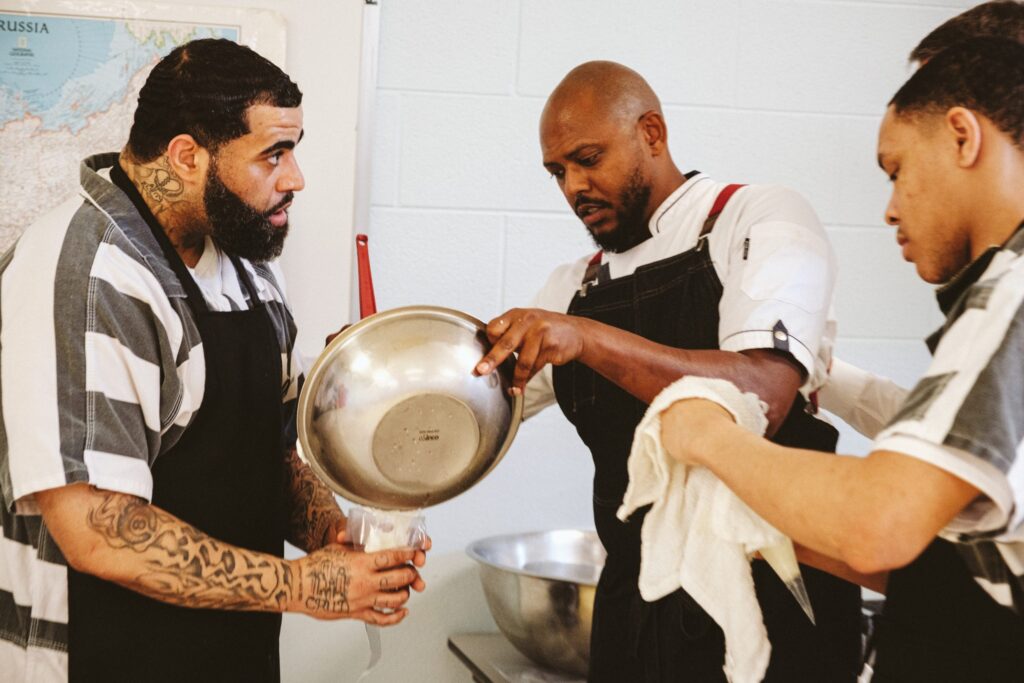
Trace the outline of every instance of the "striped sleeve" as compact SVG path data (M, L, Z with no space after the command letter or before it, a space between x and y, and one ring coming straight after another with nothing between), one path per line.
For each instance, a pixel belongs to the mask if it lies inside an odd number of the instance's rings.
M977 282L963 295L938 344L929 370L909 395L898 413L876 441L875 449L905 453L939 466L978 488L987 499L968 507L951 526L961 534L983 534L988 537L1012 536L1021 523L1021 511L1024 507L1024 482L1019 455L1024 434L1024 308L1024 266L1018 256L1011 265L1004 261L1015 256L1007 252L990 268L987 277Z
M165 436L179 436L202 402L204 361L194 323L181 315L182 298L169 298L142 256L115 225L95 215L98 209L86 203L74 214L61 240L56 236L18 244L3 278L3 404L13 498L17 501L38 491L84 480L99 487L149 499L152 494L151 466L160 452L170 446ZM30 307L17 302L19 288L30 291L25 278L51 278L53 294L41 302L33 295ZM49 263L39 254L41 245L49 249ZM29 307L44 309L32 314Z

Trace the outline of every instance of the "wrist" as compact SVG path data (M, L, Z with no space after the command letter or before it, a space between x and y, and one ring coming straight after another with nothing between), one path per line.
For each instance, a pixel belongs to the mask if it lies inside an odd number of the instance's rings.
M289 577L292 583L288 600L282 611L292 613L308 613L305 604L304 596L306 592L305 580L306 572L306 556L290 560L283 560L285 576Z
M583 317L566 314L574 328L578 342L577 352L574 358L570 359L591 367L588 361L592 345L587 344L588 334L593 341L599 337L595 333L595 326L594 321Z

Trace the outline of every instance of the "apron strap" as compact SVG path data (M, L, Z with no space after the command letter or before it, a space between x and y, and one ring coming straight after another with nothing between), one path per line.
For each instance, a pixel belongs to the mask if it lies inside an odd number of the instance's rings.
M607 265L602 265L603 250L599 250L589 261L581 282L579 293L581 297L585 297L590 286L606 282L609 278L609 273Z
M227 254L235 268L238 279L247 294L249 298L249 309L255 308L261 303L255 285L252 281L247 270L242 263L239 257L233 254Z
M745 186L744 184L729 184L721 190L716 198L700 232L699 239L704 238L711 233L721 213L730 199L736 191Z

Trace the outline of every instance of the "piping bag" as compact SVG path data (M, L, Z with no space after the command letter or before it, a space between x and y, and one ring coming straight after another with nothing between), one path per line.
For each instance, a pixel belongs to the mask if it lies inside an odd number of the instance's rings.
M814 613L804 580L800 571L792 541L788 538L778 544L760 549L761 556L771 567L783 582L796 600L812 624L816 625Z
M353 507L348 512L346 533L349 540L356 548L368 552L374 552L402 547L423 548L426 540L424 518L421 511L395 511L361 507ZM382 657L381 627L367 623L365 629L370 650L370 657L365 669L357 680L358 683L367 679Z

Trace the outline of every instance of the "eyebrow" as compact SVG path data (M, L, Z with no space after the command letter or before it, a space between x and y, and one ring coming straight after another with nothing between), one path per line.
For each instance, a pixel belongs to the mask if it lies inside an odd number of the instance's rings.
M598 143L594 142L588 142L581 144L566 154L565 153L565 158L571 160L576 160L581 151L590 146L598 146ZM545 168L554 165L560 165L557 161L546 161L542 163Z
M294 149L297 143L303 139L304 135L304 129L300 131L300 135L296 141L288 140L280 140L262 151L260 154L265 155L284 149L289 150Z

